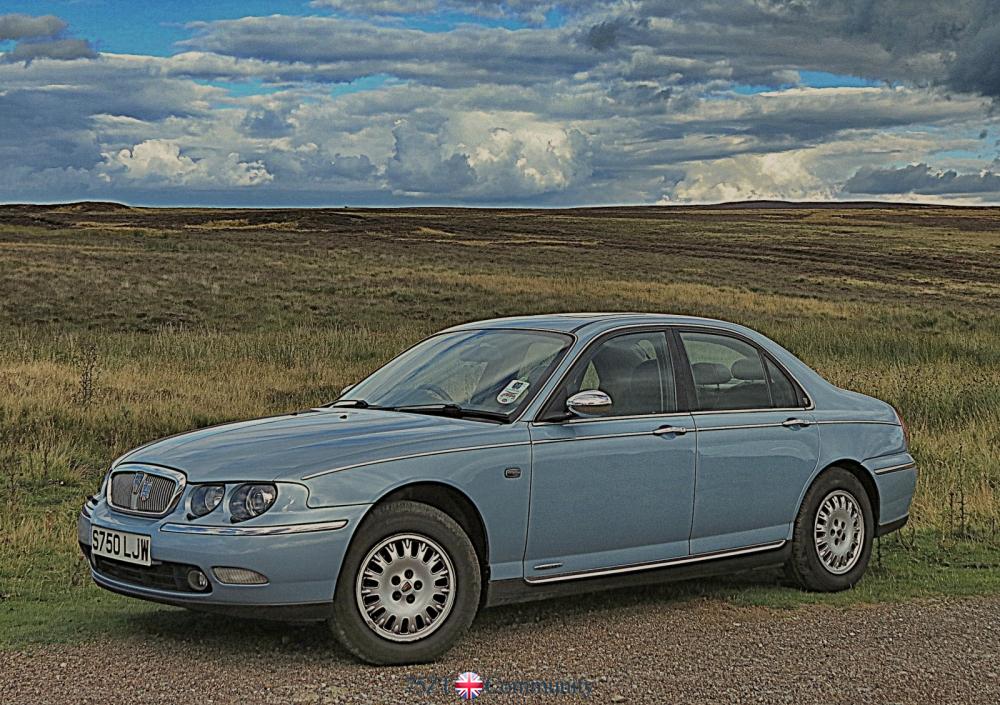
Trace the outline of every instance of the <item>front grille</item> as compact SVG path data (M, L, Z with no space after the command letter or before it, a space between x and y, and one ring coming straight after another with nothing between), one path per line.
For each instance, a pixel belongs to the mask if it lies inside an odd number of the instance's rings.
M211 587L202 591L194 590L187 581L188 571L197 570L197 566L167 562L154 563L151 567L130 564L95 555L93 562L95 570L100 574L119 581L139 586L169 591L204 594L211 592Z
M119 471L112 475L110 482L109 500L112 507L131 512L152 515L162 515L170 509L178 489L178 481L171 477L138 469Z

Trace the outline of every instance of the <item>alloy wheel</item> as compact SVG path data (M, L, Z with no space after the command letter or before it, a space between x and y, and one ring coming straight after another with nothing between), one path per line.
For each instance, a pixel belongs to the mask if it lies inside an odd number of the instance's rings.
M365 557L357 578L355 594L358 608L368 627L381 637L396 642L411 642L427 637L444 623L452 609L455 599L455 570L451 559L443 548L434 540L418 534L407 533L393 535L379 542Z
M814 524L814 534L816 551L824 568L832 574L841 575L850 571L857 563L862 553L865 534L865 526L863 513L855 497L847 491L838 489L828 494L818 508Z

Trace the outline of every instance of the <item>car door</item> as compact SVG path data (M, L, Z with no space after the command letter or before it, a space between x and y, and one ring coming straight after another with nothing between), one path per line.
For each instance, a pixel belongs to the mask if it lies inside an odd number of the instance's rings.
M670 344L664 329L613 334L598 340L583 353L530 428L533 459L524 575L529 582L556 579L572 574L667 560L687 555L694 489L695 445L691 415L680 412ZM606 392L614 402L610 412L598 418L566 418L566 399L576 392L594 389Z
M809 400L791 377L771 357L749 340L722 330L680 329L675 333L684 358L697 436L697 477L690 551L696 555L787 540L800 497L818 462L819 434L814 418L806 409Z

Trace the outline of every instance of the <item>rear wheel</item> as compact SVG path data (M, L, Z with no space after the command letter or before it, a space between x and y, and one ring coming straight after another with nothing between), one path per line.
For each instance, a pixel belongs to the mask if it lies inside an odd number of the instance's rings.
M472 622L478 608L481 585L479 561L471 541L454 519L438 509L418 502L400 501L378 507L372 511L359 528L345 557L335 596L333 630L345 647L363 660L378 664L394 664L426 662L437 658L450 648Z
M794 525L791 557L787 566L790 576L804 588L817 591L836 591L853 587L863 575L870 558L874 528L873 512L865 489L854 475L843 468L833 467L821 474L807 492Z

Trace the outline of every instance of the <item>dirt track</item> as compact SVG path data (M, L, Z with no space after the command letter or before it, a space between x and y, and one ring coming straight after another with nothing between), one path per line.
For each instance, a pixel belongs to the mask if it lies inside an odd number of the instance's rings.
M1000 599L951 600L837 609L810 606L788 611L729 607L715 601L673 602L654 592L647 596L607 597L619 604L603 607L592 597L568 606L550 603L496 609L481 615L464 641L441 663L417 667L376 668L360 665L326 640L322 628L253 627L218 619L218 630L236 629L236 636L197 643L183 638L185 614L168 612L136 619L130 638L84 645L39 647L19 652L0 652L0 703L79 703L391 703L460 701L451 686L456 673L471 670L491 679L495 690L480 697L479 702L795 703L859 704L878 703L1000 703ZM498 691L532 679L564 682L578 694L515 696ZM415 678L447 679L430 694L419 694Z

